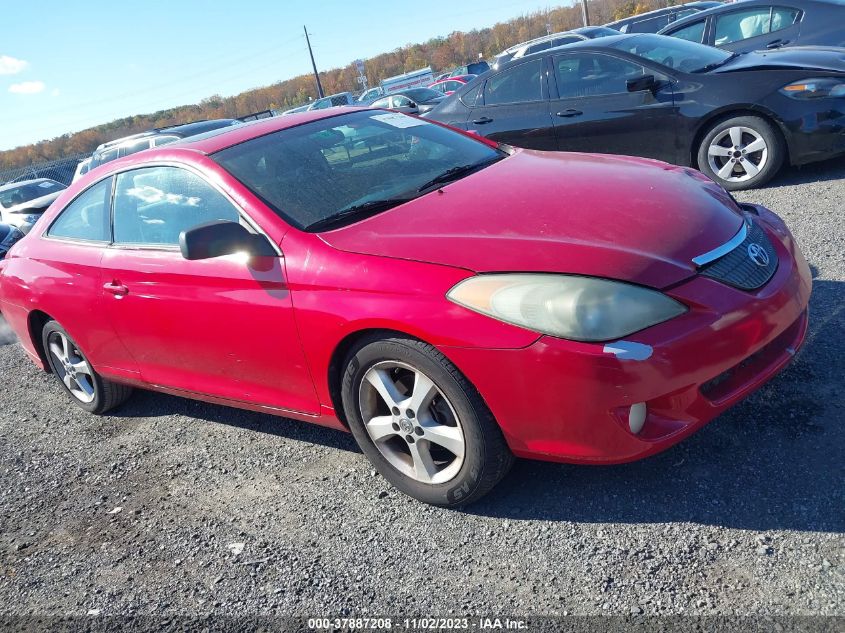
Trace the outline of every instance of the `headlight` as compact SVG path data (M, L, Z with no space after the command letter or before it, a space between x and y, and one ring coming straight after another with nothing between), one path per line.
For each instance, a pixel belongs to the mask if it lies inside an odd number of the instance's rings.
M589 277L547 274L492 274L473 277L459 283L447 293L448 300L496 319L542 333L571 340L594 342L614 340L677 316L687 311L685 306L660 292L621 282Z
M840 79L826 78L812 78L788 84L779 91L785 95L795 99L812 99L828 97L845 97L845 81Z

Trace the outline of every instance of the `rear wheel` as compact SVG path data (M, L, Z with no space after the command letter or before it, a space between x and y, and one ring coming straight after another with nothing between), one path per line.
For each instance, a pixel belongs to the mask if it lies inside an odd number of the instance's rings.
M91 413L101 414L125 402L132 393L132 388L102 378L93 368L78 346L57 321L48 321L42 331L42 343L50 368L65 390L79 407Z
M778 131L765 119L754 116L740 116L723 120L713 125L703 138L698 150L697 158L699 169L727 190L749 189L761 186L771 179L778 171L786 158L786 147Z
M510 468L513 458L500 430L486 406L468 380L434 347L412 339L389 338L372 340L355 350L348 358L342 386L344 409L353 434L364 452L379 472L393 485L406 494L427 503L443 506L465 505L479 499L497 484Z

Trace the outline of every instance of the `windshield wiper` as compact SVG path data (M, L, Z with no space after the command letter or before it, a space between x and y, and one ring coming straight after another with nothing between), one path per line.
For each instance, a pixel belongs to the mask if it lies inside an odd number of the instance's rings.
M495 158L472 164L463 165L454 167L447 170L420 186L417 190L419 192L424 192L436 186L457 180L471 173L501 160L503 157L497 156Z
M734 52L729 56L721 61L708 64L698 69L691 71L693 73L705 73L722 66L728 63L739 56L739 53Z
M396 197L369 201L342 209L336 213L306 226L304 230L313 231L326 229L348 221L352 217L357 216L366 217L389 209L409 201L414 197Z

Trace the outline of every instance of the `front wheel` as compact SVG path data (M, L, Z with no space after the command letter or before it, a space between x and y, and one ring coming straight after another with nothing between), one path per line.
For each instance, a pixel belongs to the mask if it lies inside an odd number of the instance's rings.
M740 116L723 120L713 125L703 138L697 153L698 166L701 171L727 190L739 190L759 187L769 181L778 171L786 158L786 147L778 131L765 119L754 116Z
M430 504L451 507L468 504L482 497L504 477L513 462L513 457L494 419L474 388L449 360L433 347L413 339L388 338L372 340L354 350L348 358L342 384L343 406L352 432L363 451L379 472L394 486L407 495Z
M103 379L93 368L79 347L62 326L57 321L49 321L42 330L42 343L50 368L65 390L79 407L91 413L101 414L121 404L128 399L133 388Z

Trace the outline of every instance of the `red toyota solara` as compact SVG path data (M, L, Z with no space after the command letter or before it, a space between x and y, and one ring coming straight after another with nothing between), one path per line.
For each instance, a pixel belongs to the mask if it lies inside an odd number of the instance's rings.
M696 171L638 158L519 150L395 112L333 108L227 128L109 163L70 186L0 264L0 309L34 362L54 375L76 404L97 415L122 403L136 386L350 430L373 465L398 489L428 503L450 506L476 501L503 477L515 456L574 463L609 464L639 459L671 446L762 385L786 365L805 337L811 280L807 264L783 221L764 207L737 204L726 192Z

